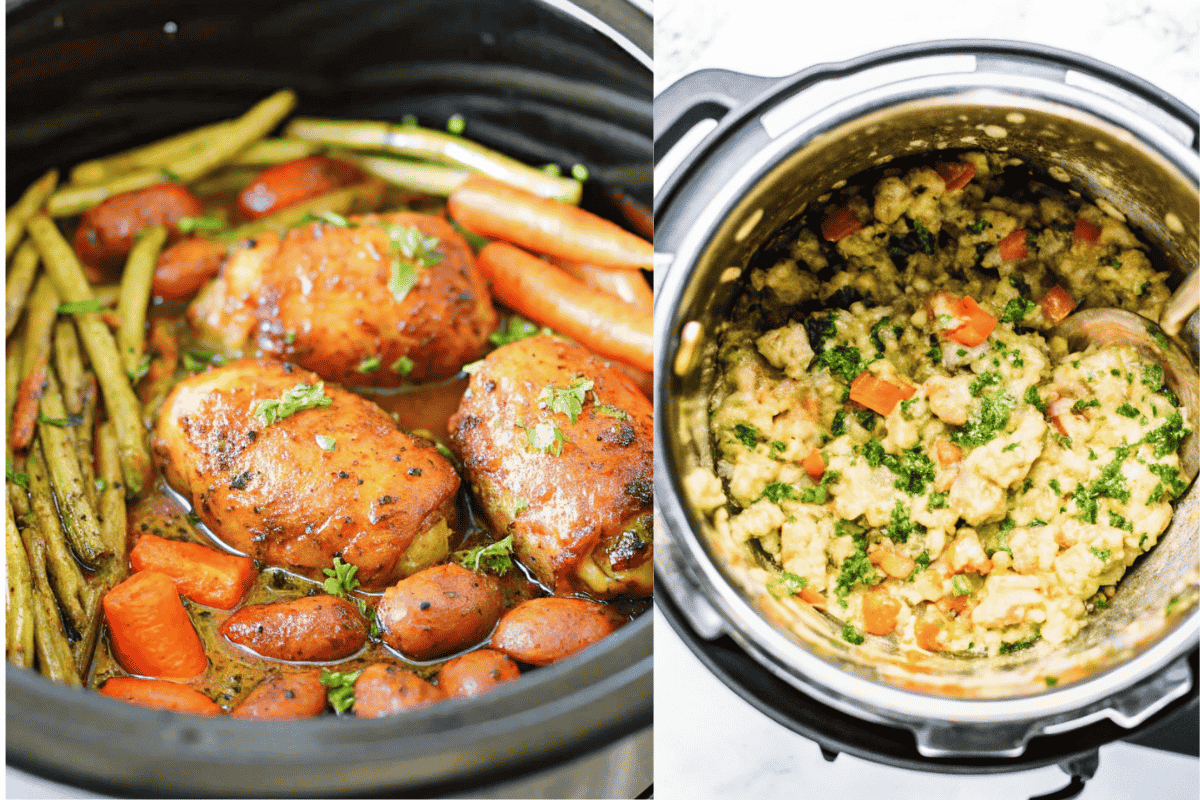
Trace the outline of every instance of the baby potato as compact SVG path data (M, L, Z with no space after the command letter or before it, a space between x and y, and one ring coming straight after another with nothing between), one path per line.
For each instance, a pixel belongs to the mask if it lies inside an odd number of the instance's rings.
M491 690L504 683L516 680L520 677L520 670L516 663L502 653L485 648L469 652L446 663L438 676L438 684L448 696L459 697L473 697Z
M538 666L556 663L596 643L619 628L625 621L618 613L603 604L575 598L544 597L525 601L506 613L501 619L492 636L491 647L521 663Z
M246 647L262 656L287 661L316 662L337 660L351 656L362 648L368 637L368 626L355 604L345 599L328 596L310 596L287 602L243 606L220 625L220 633L230 641Z
M464 649L480 642L492 631L503 610L503 598L498 581L493 576L477 574L456 564L450 563L429 568L404 579L386 590L376 609L376 618L384 642L406 656L416 660L429 660Z
M356 717L375 718L396 714L408 710L434 704L446 698L442 689L422 679L413 673L399 666L381 663L375 663L364 669L354 685L355 700L354 709Z

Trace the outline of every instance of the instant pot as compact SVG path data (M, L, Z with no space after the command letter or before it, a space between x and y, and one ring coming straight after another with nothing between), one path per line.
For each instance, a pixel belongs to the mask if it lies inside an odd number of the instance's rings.
M1024 652L989 660L934 656L914 669L901 654L846 646L816 614L764 614L754 567L693 508L694 472L714 472L714 449L708 430L708 395L714 381L715 328L732 306L741 278L772 245L772 237L808 205L858 173L899 159L973 150L1003 151L1026 162L1049 185L1081 195L1129 221L1153 247L1156 267L1172 271L1172 287L1197 265L1200 218L1197 114L1143 81L1081 56L1028 44L988 41L948 41L892 49L840 64L822 65L780 80L709 69L685 77L655 98L655 156L658 163L698 125L714 119L718 124L685 155L669 153L676 166L656 194L656 500L659 519L655 561L659 608L702 662L745 699L785 726L817 741L830 758L840 751L893 766L952 773L1017 771L1058 763L1073 777L1069 792L1078 792L1096 768L1096 751L1102 744L1151 731L1177 715L1197 716L1199 616L1195 601L1200 563L1200 495L1194 486L1177 505L1174 521L1156 549L1138 561L1122 581L1113 602L1076 639L1046 653ZM1193 314L1180 337L1195 359L1200 315ZM1073 667L1085 677L1050 687L1041 678Z
M583 205L620 221L614 189L649 206L651 190L651 22L648 3L551 0L497 3L480 0L410 0L406 2L198 2L9 0L7 7L7 184L10 201L47 168L71 165L215 120L235 116L273 90L289 85L300 95L297 114L394 120L413 113L426 125L440 127L455 113L465 117L466 135L529 163L588 167ZM140 796L362 796L633 797L651 785L652 617L648 612L576 658L527 673L520 680L471 701L452 701L377 721L329 716L305 722L264 724L227 718L201 718L136 707L48 681L35 672L7 666L7 765L91 791Z

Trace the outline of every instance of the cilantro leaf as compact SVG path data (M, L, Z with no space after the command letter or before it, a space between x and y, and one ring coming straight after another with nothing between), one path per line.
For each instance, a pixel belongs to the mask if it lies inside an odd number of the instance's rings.
M452 560L477 573L490 572L502 576L514 567L511 556L513 551L513 536L510 534L504 538L493 543L455 552L452 556Z
M357 565L345 563L340 556L335 556L333 560L333 567L323 569L323 573L328 576L323 585L326 592L330 595L336 597L345 598L361 584L355 577L358 570Z
M255 402L251 414L265 427L303 410L329 406L334 401L324 393L324 383L320 381L313 385L298 383L277 399L265 399Z
M542 330L538 325L518 315L513 315L508 321L506 326L491 333L488 338L492 344L498 347L536 335Z
M354 706L354 684L363 671L341 672L322 669L319 682L330 689L326 696L329 703L339 715L348 711Z
M378 370L381 365L381 358L377 353L363 358L354 369L361 374L369 374Z
M576 422L586 399L586 393L592 389L595 381L580 377L572 381L570 385L564 388L553 385L546 386L542 389L537 398L540 404L544 404L553 413L561 413L567 416L572 424Z

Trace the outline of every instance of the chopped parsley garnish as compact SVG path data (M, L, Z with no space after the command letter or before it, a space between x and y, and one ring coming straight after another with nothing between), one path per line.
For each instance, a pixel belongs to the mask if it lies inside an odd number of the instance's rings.
M1142 384L1147 386L1153 391L1158 391L1164 386L1164 372L1162 366L1156 363L1151 363L1144 366L1142 376Z
M320 434L316 434L315 437L316 442L323 451L330 452L336 451L337 447L336 441L333 437Z
M831 433L833 437L840 437L846 433L846 421L847 415L844 410L838 410L835 414L831 423Z
M1190 429L1184 428L1181 414L1177 410L1169 417L1164 425L1147 433L1140 443L1153 444L1155 457L1161 458L1170 453L1177 451L1183 439L1191 433Z
M628 420L630 415L621 408L614 406L605 404L595 405L595 413L602 416L614 418L620 420Z
M1002 322L1018 323L1022 321L1026 315L1036 307L1035 303L1019 296L1009 300L1002 311L1000 318Z
M1099 477L1087 485L1081 484L1075 488L1074 501L1080 512L1079 519L1096 525L1098 516L1098 498L1106 496L1127 503L1131 495L1121 470L1122 464L1129 452L1129 447L1116 448L1118 454L1110 463L1103 468Z
M324 393L324 383L319 381L314 385L298 383L277 399L265 399L257 401L252 408L252 415L265 427L303 410L329 406L334 401Z
M1009 452L1014 450L1020 446L1020 442L1014 441L1007 445L1002 448L1002 452Z
M553 385L545 386L538 395L538 401L548 407L552 413L561 413L567 416L572 424L576 422L586 399L586 393L592 389L594 385L593 380L580 377L573 380L570 385L564 388Z
M333 597L346 598L361 584L355 577L358 569L357 565L345 563L340 556L334 556L332 568L324 568L323 572L327 577L323 584L325 592Z
M948 492L934 492L929 495L928 509L938 509L947 507L948 503Z
M799 498L801 503L822 505L828 500L828 492L824 486L805 488L801 493Z
M1100 407L1100 400L1094 397L1087 400L1079 400L1074 403L1072 407L1072 412L1078 412L1090 407Z
M891 518L887 526L883 529L883 533L894 542L900 544L907 542L910 536L915 533L924 533L925 529L923 525L911 522L907 508L901 500L897 500L896 504L891 513Z
M541 329L538 325L518 315L514 315L508 319L506 327L496 330L488 336L490 343L498 347L536 335Z
M1088 548L1092 554L1104 563L1107 563L1111 557L1111 550L1107 548L1101 550L1093 546Z
M1035 633L1024 639L1013 642L1005 642L1000 645L999 654L1003 655L1027 649L1035 644L1041 638L1040 633Z
M847 642L853 645L862 645L865 641L864 636L856 630L852 624L847 623L842 630L842 638Z
M926 228L920 221L914 221L914 234L919 247L926 255L933 255L936 242L936 238L933 233Z
M807 578L783 571L778 580L768 583L766 587L769 593L777 599L781 599L780 595L776 590L782 591L785 595L793 595L797 594L807 587L808 583Z
M56 310L58 314L73 314L97 312L101 311L102 307L98 300L93 298L86 300L60 303Z
M443 255L435 250L440 240L435 237L425 237L419 229L414 226L390 225L386 229L393 257L390 266L389 290L397 303L401 303L420 279L417 270L430 267L440 263Z
M1002 394L997 397L985 397L981 399L979 411L973 413L962 428L951 433L951 441L958 445L974 448L987 443L1003 431L1011 418L1013 398L1006 394Z
M1150 493L1146 505L1163 500L1170 500L1181 496L1186 491L1188 483L1181 479L1179 469L1161 463L1147 464L1148 469L1161 479Z
M952 592L955 597L965 596L971 594L971 589L969 585L962 575L955 575L952 581Z
M870 586L879 583L882 579L870 562L866 552L861 548L844 561L836 583L835 593L841 606L846 608L845 598L856 583L860 583L865 586Z
M903 451L899 457L885 452L881 444L876 440L872 439L863 444L860 451L870 467L875 468L883 465L897 476L894 486L911 495L920 495L925 493L928 484L933 482L935 475L935 469L931 460L922 452L922 448L918 445Z
M1025 401L1035 407L1039 411L1043 413L1047 410L1047 405L1040 395L1037 386L1031 384L1026 390L1024 397Z
M1062 497L1063 491L1059 482L1056 478L1051 478L1049 481L1049 486L1056 496Z
M911 406L916 403L919 398L914 397L900 401L901 414L904 419L908 420L912 420L911 411Z
M810 347L817 356L821 355L825 349L826 342L835 337L837 333L834 314L824 316L813 315L806 318L803 324L808 338Z
M407 356L400 356L390 367L391 371L404 377L408 376L414 367L414 362Z
M148 372L151 359L150 353L145 353L141 359L135 367L127 372L127 376L129 377L131 384L135 384L143 378Z
M998 372L992 371L988 371L983 373L970 383L968 387L971 396L976 397L980 396L987 387L997 385L1001 382L1001 377Z
M1169 343L1162 330L1156 325L1151 323L1146 326L1147 333L1150 337L1158 346L1164 350L1169 349Z
M751 425L744 423L736 423L733 428L733 433L736 439L742 443L745 447L752 449L757 445L758 437L758 430Z
M1044 680L1047 687L1055 687L1058 682L1058 678L1051 676L1046 676Z
M1130 532L1133 530L1132 522L1118 514L1110 510L1108 513L1109 517L1109 525Z
M29 489L29 477L27 472L14 472L11 462L6 455L6 480L13 482L25 489Z
M457 563L477 573L490 572L503 576L509 570L513 568L512 555L514 543L512 533L504 538L491 544L476 547L454 553L451 558Z
M986 228L992 227L990 221L985 219L981 219L976 222L966 227L969 233L981 233Z
M341 672L322 669L319 681L328 688L327 699L329 703L339 715L348 712L354 705L354 684L363 671Z
M757 500L767 499L771 502L778 504L786 499L795 500L800 500L801 496L794 487L789 484L780 482L773 482L764 488L762 493Z
M886 348L881 335L882 330L888 326L893 319L889 316L885 316L873 325L869 333L869 337L876 350L880 353L884 352ZM897 333L896 337L898 340L899 336ZM904 330L899 328L901 332Z
M354 369L361 374L368 374L377 371L381 365L381 359L379 355L375 354L364 357Z
M1116 413L1131 419L1137 418L1139 415L1139 411L1133 406L1127 402L1115 409Z
M837 345L832 348L824 350L811 361L809 371L824 367L831 373L849 384L867 367L857 347L846 345Z
M1101 609L1106 609L1111 607L1111 602L1106 598L1098 596L1094 602L1095 607Z
M228 358L200 345L190 345L183 354L183 363L186 370L194 375L206 370L210 365L219 367L228 364Z

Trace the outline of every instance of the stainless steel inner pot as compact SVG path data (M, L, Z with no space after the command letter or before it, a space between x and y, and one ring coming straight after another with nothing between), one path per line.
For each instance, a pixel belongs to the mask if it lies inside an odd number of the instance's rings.
M1158 266L1172 270L1176 281L1197 265L1200 168L1195 114L1133 78L1079 57L1015 43L948 42L895 50L777 80L752 79L721 72L689 76L656 100L656 132L672 139L702 116L724 117L657 195L656 263L661 274L655 314L661 345L656 357L656 493L661 519L656 565L660 589L669 591L698 634L711 639L727 634L768 669L811 696L859 718L911 729L923 756L1019 756L1032 736L1059 733L1105 718L1130 729L1190 690L1193 679L1184 655L1197 645L1200 620L1195 604L1200 555L1200 494L1194 486L1178 505L1172 525L1155 550L1137 563L1122 580L1111 608L1098 614L1078 637L1052 652L1026 651L989 661L936 655L914 666L902 653L846 645L831 621L806 605L774 602L762 589L767 575L741 544L722 539L707 519L693 509L691 473L713 470L714 455L708 430L708 395L714 379L714 328L727 312L751 256L810 202L861 171L903 156L959 149L1002 151L1025 160L1051 184L1082 195L1127 219L1155 249ZM1182 335L1193 357L1199 352L1195 314ZM1082 678L1048 688L1043 678L1073 669ZM1177 596L1183 609L1167 617L1165 607ZM671 114L660 121L659 101Z

